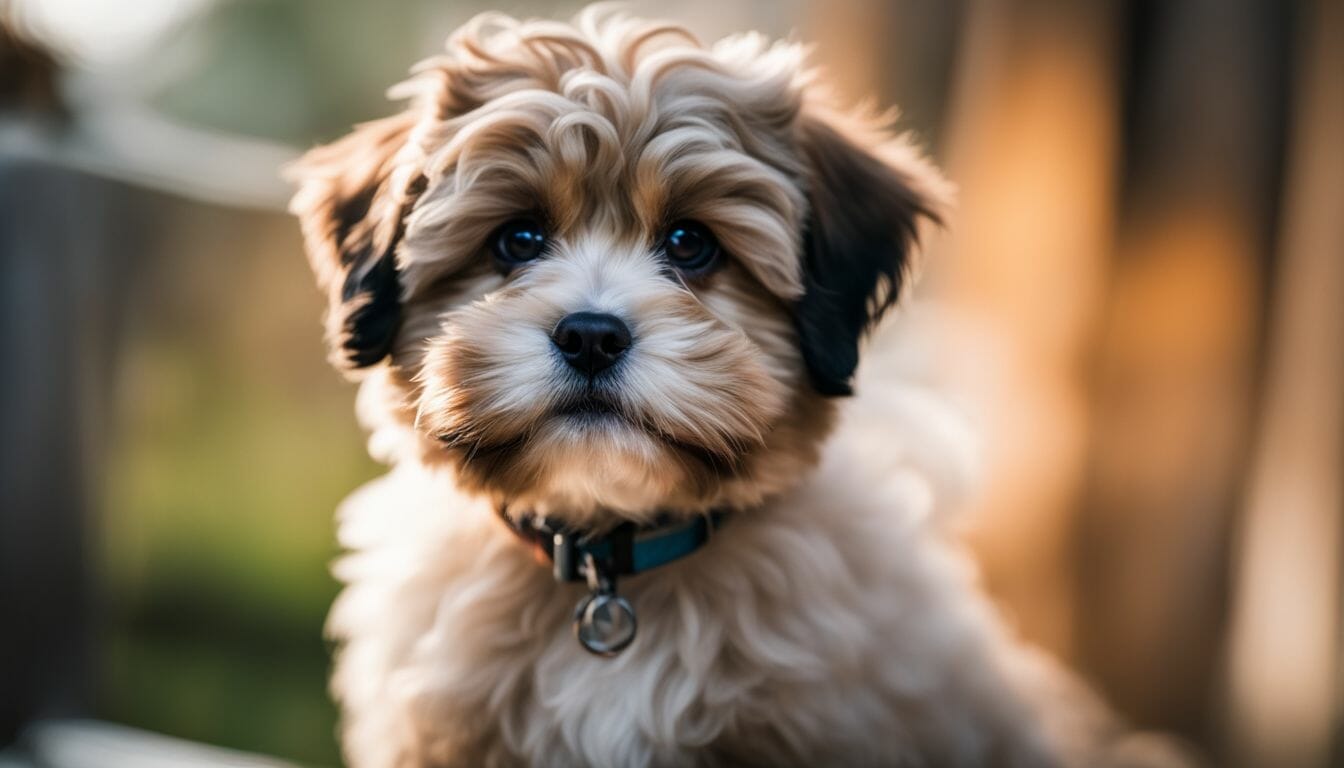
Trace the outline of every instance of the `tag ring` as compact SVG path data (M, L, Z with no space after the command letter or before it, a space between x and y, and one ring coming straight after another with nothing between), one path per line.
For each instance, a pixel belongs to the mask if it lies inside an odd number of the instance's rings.
M590 592L576 604L574 616L574 628L577 639L586 650L598 656L609 657L617 655L632 643L637 631L637 619L633 608L628 601L616 594L615 581L589 553L582 559Z

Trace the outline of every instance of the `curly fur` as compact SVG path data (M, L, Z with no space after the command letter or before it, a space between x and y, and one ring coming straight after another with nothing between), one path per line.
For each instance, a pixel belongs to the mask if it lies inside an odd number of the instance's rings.
M933 221L945 204L945 184L908 142L889 133L882 119L832 108L798 45L744 35L706 48L677 26L634 20L599 8L568 24L484 15L465 26L395 94L411 99L408 110L310 154L294 173L301 186L294 203L319 283L332 299L327 322L335 364L361 380L358 408L374 455L394 467L346 501L340 515L342 593L331 614L330 632L341 644L332 687L342 706L344 751L357 768L520 765L591 766L769 765L1004 766L1099 765L1112 725L1087 694L1007 635L975 588L971 571L930 522L949 501L943 478L956 474L964 439L934 397L889 381L838 409L832 395L849 393L860 337L898 297L921 221ZM614 660L587 656L568 631L579 587L556 583L495 517L502 504L593 527L730 508L736 515L700 552L621 584L642 622L636 644ZM625 318L636 340L612 378L586 383L557 361L548 332L565 313L595 310ZM730 257L710 276L680 276L662 259L657 242L670 221L694 218L711 228ZM544 221L552 243L546 257L512 271L493 268L485 243L500 224L521 214ZM557 415L557 405L595 386L618 407L615 416L596 421Z

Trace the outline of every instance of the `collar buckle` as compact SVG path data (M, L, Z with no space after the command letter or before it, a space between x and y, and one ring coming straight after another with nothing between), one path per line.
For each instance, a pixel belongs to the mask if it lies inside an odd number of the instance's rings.
M575 535L567 532L557 532L553 534L552 555L553 575L556 580L563 583L577 580L579 576L579 551Z

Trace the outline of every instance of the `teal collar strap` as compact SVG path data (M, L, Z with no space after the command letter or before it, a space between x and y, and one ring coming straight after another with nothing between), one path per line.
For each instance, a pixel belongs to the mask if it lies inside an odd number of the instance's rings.
M536 549L552 564L555 578L561 582L587 581L586 563L590 559L611 577L639 574L690 555L706 543L727 517L727 513L718 511L677 521L660 518L647 525L624 523L601 535L580 532L544 517L525 514L516 518L501 510L500 517L519 538Z

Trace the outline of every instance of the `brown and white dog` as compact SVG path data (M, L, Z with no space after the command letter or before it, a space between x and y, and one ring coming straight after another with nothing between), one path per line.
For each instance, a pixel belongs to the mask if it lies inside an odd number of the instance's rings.
M341 509L339 578L347 584L329 619L340 648L333 686L342 706L344 750L355 768L524 765L567 766L1089 766L1107 763L1113 726L1087 694L1003 631L960 558L927 520L944 503L936 455L956 442L928 398L905 397L898 381L837 406L850 393L863 335L899 297L922 223L939 221L949 194L937 171L880 119L833 108L797 45L744 34L706 48L680 27L592 9L570 24L481 15L392 94L409 99L409 109L312 152L294 169L295 201L312 267L331 301L327 321L333 363L361 380L358 409L374 455L393 469L352 496ZM610 659L588 654L571 633L576 601L613 590L585 558L588 587L557 579L563 531L582 546L625 528L641 536L699 520L693 552L620 582L621 604L638 615L638 637ZM524 540L537 543L558 566L543 564Z

